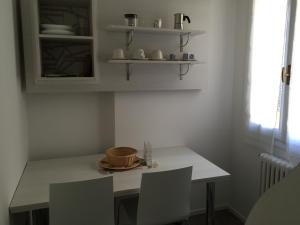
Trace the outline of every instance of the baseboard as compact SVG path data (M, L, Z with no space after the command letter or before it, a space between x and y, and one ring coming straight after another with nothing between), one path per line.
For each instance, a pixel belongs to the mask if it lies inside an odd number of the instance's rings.
M191 212L191 216L200 215L198 214L203 214L207 211L206 210L205 208L200 208L202 209L193 209ZM219 205L215 207L215 211L219 211L223 210L228 209L228 205Z
M228 210L234 215L242 222L245 223L246 219L243 215L231 206L229 205L219 205L215 207L215 211ZM200 214L204 214L206 211L205 207L200 209L196 209L192 210L191 215L192 216L198 215Z
M237 210L231 206L228 206L228 210L230 210L232 214L233 214L244 223L246 222L246 217L244 216Z

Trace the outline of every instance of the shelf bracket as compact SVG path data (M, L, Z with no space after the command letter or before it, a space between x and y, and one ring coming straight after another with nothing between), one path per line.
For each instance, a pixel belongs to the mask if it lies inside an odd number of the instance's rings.
M126 80L129 81L130 81L131 72L130 69L130 64L128 64L130 63L126 64Z
M184 47L188 45L190 41L190 33L188 33L186 34L180 34L180 52L183 52L184 51ZM184 42L184 36L186 36L187 35L187 39L185 43Z
M180 80L183 80L183 75L184 77L187 73L188 75L188 73L190 69L190 64L186 64L188 66L186 71L184 73L183 68L183 66L184 64L180 64Z
M129 30L131 31L126 32L126 50L129 50L130 46L132 43L133 42L134 30Z

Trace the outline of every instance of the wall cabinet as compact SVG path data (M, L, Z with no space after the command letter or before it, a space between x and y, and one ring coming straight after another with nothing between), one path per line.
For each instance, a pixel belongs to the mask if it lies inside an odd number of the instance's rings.
M87 89L92 85L98 82L97 72L95 67L96 59L94 50L96 46L95 12L97 1L91 0L21 0L22 16L23 39L26 81L26 88L29 92L34 91L43 92L41 91L61 86L66 90ZM57 26L57 24L62 25L64 26Z

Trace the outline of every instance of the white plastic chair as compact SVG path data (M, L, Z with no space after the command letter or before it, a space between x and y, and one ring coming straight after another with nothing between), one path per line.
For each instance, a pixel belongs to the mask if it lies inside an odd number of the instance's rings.
M126 210L128 216L132 223L139 225L161 225L179 222L188 222L190 214L191 183L192 167L185 168L168 171L148 173L144 173L142 177L141 188L138 202L137 211L133 207L125 203L122 207Z
M284 179L279 183L275 185L266 192L258 201L252 210L247 220L246 225L300 225L300 210L299 206L300 198L300 166L298 166Z
M54 184L50 184L50 198L49 213L50 225L114 225L114 206L113 183L113 177L106 177L106 178L77 182Z

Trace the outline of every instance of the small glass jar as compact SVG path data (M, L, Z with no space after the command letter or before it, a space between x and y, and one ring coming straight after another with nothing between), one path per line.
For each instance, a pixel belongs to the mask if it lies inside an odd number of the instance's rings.
M136 27L138 24L138 15L136 14L126 14L124 15L125 19L125 23L127 26L131 26Z

